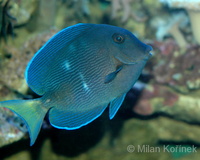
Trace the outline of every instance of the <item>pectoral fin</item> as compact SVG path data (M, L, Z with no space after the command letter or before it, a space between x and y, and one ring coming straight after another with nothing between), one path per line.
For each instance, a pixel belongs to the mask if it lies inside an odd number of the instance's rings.
M118 66L114 72L112 72L106 76L104 81L105 85L107 83L109 83L114 80L117 74L122 70L123 66L121 65L122 66Z

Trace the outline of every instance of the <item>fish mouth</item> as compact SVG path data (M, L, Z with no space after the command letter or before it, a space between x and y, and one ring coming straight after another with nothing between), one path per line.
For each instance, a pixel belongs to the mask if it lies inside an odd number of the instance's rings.
M149 60L152 56L152 53L150 52L148 52L147 55L146 55L143 57L136 60L135 62L145 61Z
M148 59L152 57L152 53L150 52L154 49L149 45L147 45L145 52L146 53L144 58L142 59L146 61L148 60Z
M147 60L151 58L152 57L152 53L150 52L149 51L148 55L144 56L146 57L142 59L144 60Z
M146 61L150 58L152 57L152 53L150 51L148 54L141 58L135 59L131 59L125 55L123 55L123 60L121 57L117 56L115 56L116 59L125 64L129 65L133 65L138 63L142 61Z

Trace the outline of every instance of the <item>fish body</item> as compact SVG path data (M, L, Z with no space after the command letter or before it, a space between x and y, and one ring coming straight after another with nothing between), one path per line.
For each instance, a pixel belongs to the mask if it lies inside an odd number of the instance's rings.
M5 107L11 109L24 119L28 127L31 140L31 145L33 145L40 130L43 119L47 112L51 125L57 128L71 130L79 128L89 123L101 115L109 104L109 117L112 119L121 105L126 94L134 84L138 78L146 62L150 56L151 47L141 42L130 32L119 27L101 24L78 24L62 30L55 35L37 52L29 63L26 70L25 75L26 80L30 88L41 97L33 100L13 100L0 102L0 107Z

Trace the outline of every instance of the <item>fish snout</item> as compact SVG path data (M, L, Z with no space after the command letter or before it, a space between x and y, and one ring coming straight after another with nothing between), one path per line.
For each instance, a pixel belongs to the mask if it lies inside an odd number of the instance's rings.
M149 51L152 51L154 49L149 45L146 46L145 55L146 53L149 59L152 55L153 54Z

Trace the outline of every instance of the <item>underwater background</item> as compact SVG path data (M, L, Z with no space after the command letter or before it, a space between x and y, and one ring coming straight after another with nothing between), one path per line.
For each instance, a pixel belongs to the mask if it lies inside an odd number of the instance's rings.
M103 115L93 122L77 130L70 131L53 128L46 119L43 124L37 141L31 148L29 145L29 138L26 126L22 120L15 114L9 110L4 108L0 108L0 160L94 160L108 160L112 159L121 160L147 160L151 159L158 160L187 160L189 159L198 160L200 155L200 56L199 58L200 50L200 0L81 0L0 0L0 101L15 99L26 99L35 98L39 97L29 89L24 78L24 72L27 64L33 56L44 43L60 30L66 27L79 23L109 24L121 27L129 30L145 43L151 45L154 49L152 58L148 62L143 72L138 81L128 93L122 106L114 118L109 121L107 109Z

